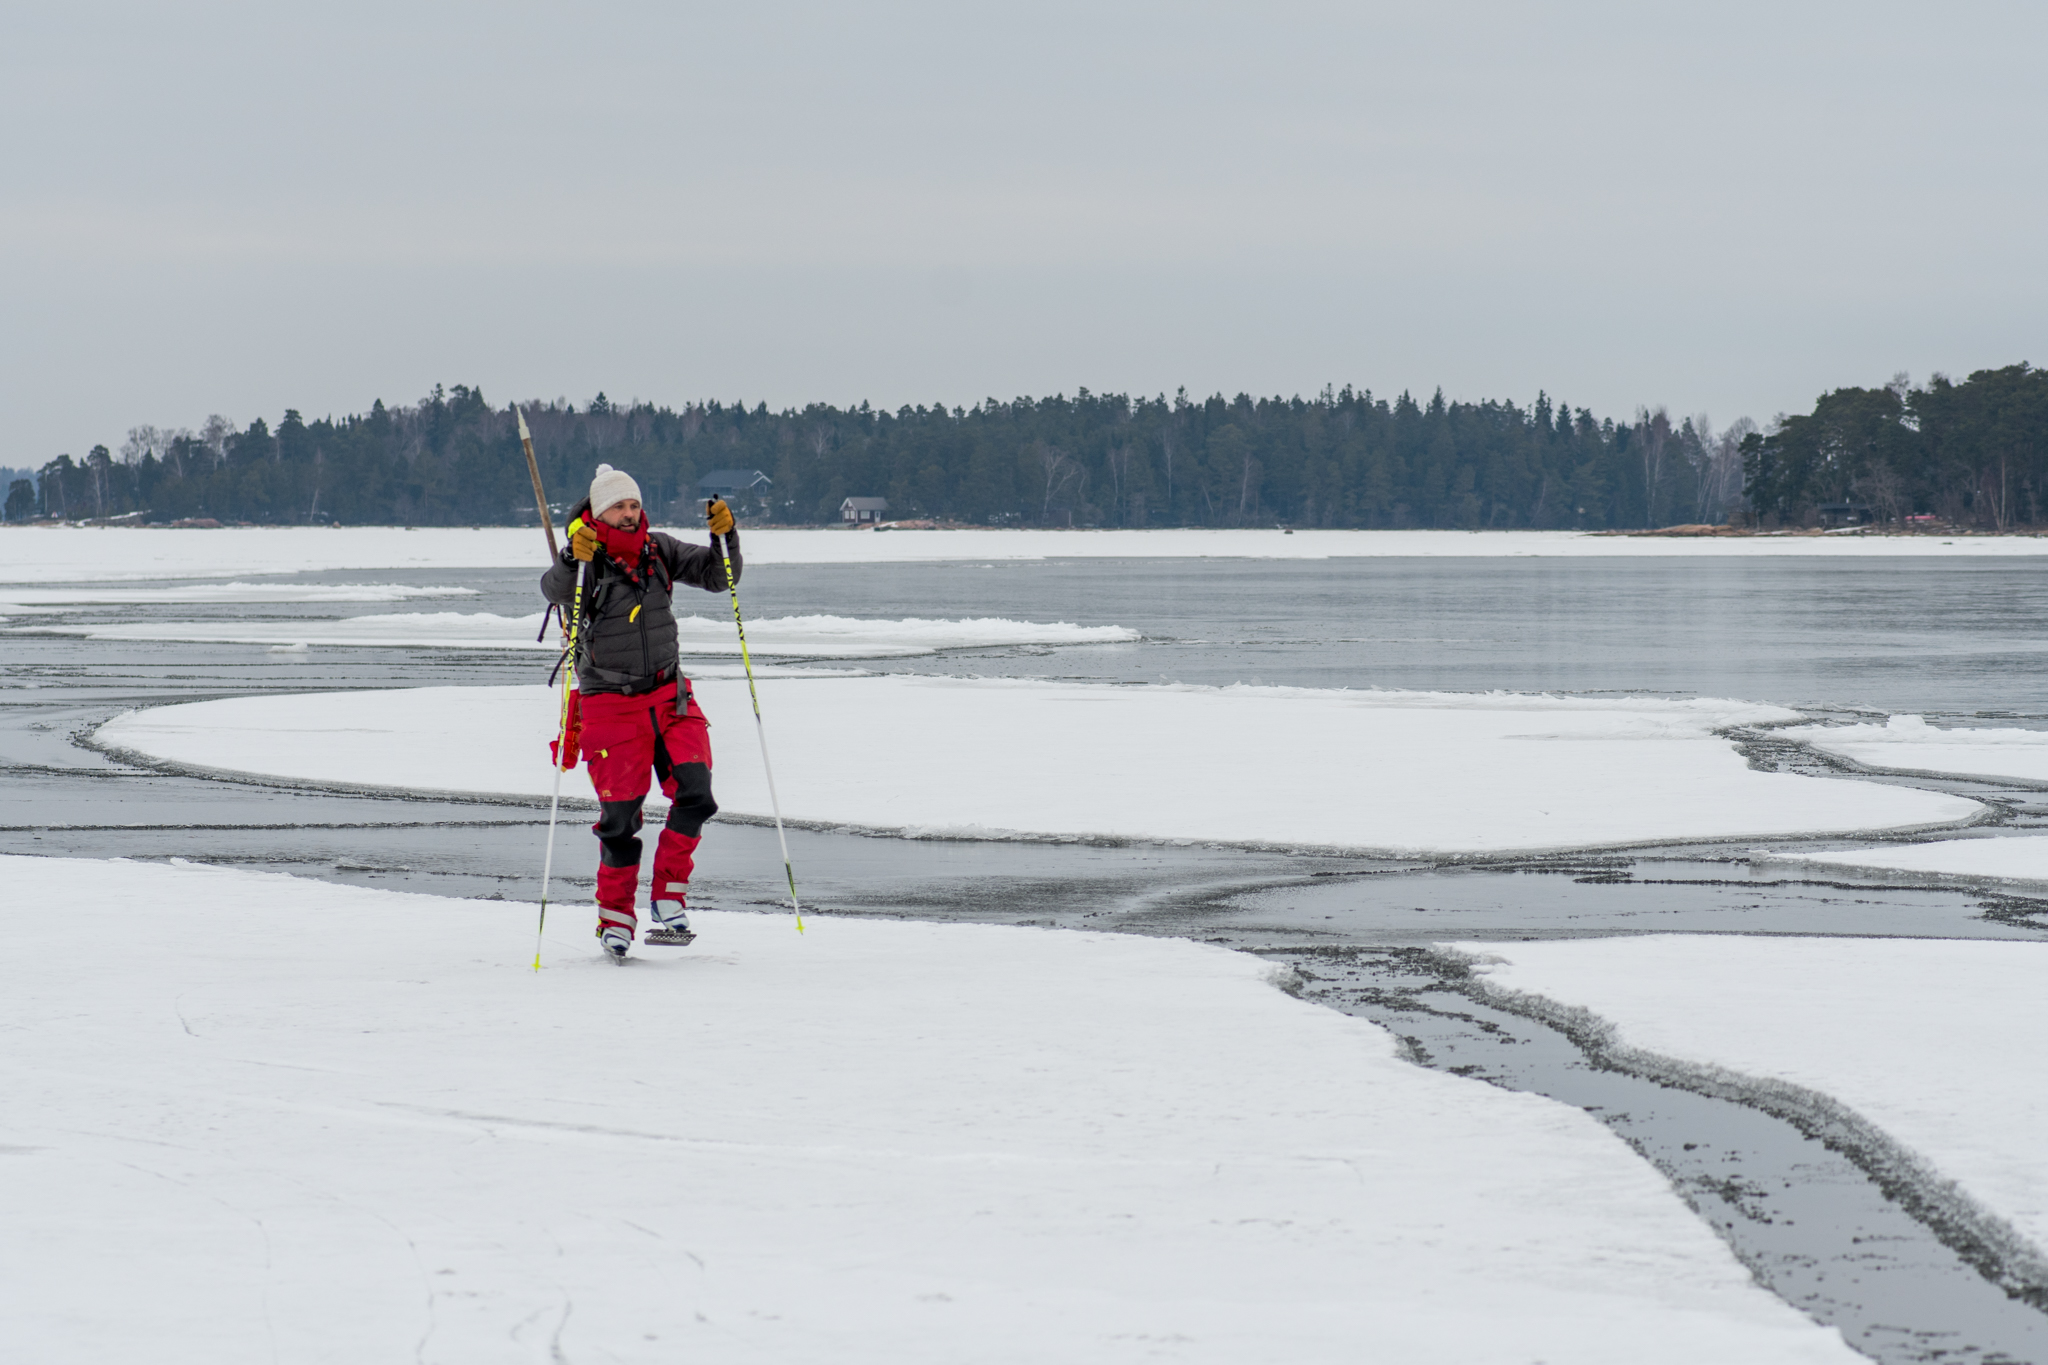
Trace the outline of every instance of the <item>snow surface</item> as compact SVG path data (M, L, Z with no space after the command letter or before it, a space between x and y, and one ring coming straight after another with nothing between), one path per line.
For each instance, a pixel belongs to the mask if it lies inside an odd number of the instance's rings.
M2048 732L2006 728L1946 729L1929 726L1920 715L1894 715L1884 724L1855 724L1842 726L1810 725L1781 729L1776 734L1870 767L1945 775L1999 776L2048 783Z
M860 531L754 528L743 533L749 563L792 564L1029 560L1052 558L1247 558L1592 556L1597 557L1919 557L2032 556L2048 554L2048 539L2022 536L1894 537L1778 536L1699 538L1597 536L1573 532L1338 531L1334 530L1052 530ZM0 528L0 583L44 583L242 575L322 570L485 568L543 569L546 545L536 528L222 528L218 530L72 527ZM701 543L702 532L688 527L676 534Z
M1489 852L1945 825L1974 817L1983 808L1967 799L1885 785L1753 771L1716 728L1792 718L1784 709L1733 701L1325 690L1267 687L1120 686L903 676L832 676L764 682L761 696L785 816L802 821L940 835L1146 838L1423 852ZM531 686L242 697L126 713L98 730L103 744L185 764L346 785L546 796L552 780L545 742L555 728L560 694ZM743 680L701 679L697 695L714 723L720 805L727 813L766 817L770 810ZM589 797L586 777L566 779L567 793Z
M120 588L38 588L0 587L0 611L23 606L54 606L321 603L327 602L364 603L479 595L479 590L470 587L373 584L212 583L204 582L162 587Z
M1753 861L1824 866L1881 873L1902 873L1938 881L1979 882L2048 888L2048 836L2036 835L1947 840L1841 851L1771 855Z
M305 619L109 622L11 627L13 633L58 634L105 640L295 645L518 649L558 651L559 631L552 629L541 639L542 614L509 617L485 613L385 613L340 619ZM1002 618L870 620L827 615L760 618L747 623L748 646L754 653L782 657L878 658L930 654L945 650L1039 644L1092 644L1136 641L1140 633L1125 627L1026 622ZM687 655L739 656L738 642L730 616L679 616L679 651Z
M1476 969L1488 984L1588 1010L1616 1028L1622 1045L1678 1061L1806 1087L1844 1104L1955 1182L1969 1199L2004 1219L2039 1250L2048 1241L2048 1058L2040 1043L2048 1027L2048 944L2010 941L1658 935L1596 940L1456 945L1480 960Z
M1650 1167L1581 1111L1407 1065L1380 1029L1283 995L1257 959L1182 941L993 927L815 919L800 937L787 918L704 913L700 943L616 967L595 959L585 910L557 908L544 973L531 973L533 906L440 899L207 867L1 857L6 1103L0 1110L0 1314L10 1358L38 1362L737 1362L1320 1361L1850 1363L1861 1357L1758 1287ZM84 889L122 910L118 927L51 911Z

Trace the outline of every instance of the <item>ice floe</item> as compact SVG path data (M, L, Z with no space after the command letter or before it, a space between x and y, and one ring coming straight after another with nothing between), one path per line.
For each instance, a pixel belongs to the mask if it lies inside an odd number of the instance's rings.
M54 607L126 605L369 603L480 595L475 588L456 586L416 586L396 584L356 584L203 582L154 587L117 588L101 586L56 588L0 587L0 611L19 606Z
M1319 559L1353 557L1899 557L1932 558L2048 555L2048 539L2026 536L1952 538L1779 536L1700 538L1617 537L1558 531L1193 530L949 530L884 532L819 529L745 528L742 544L751 564L805 564L1026 560L1072 558L1192 558ZM243 575L325 570L492 568L543 570L548 556L538 528L232 528L208 529L42 527L0 529L0 583L46 583ZM676 534L701 543L702 531L685 527Z
M10 627L10 633L74 636L96 640L151 641L288 646L424 647L553 650L560 644L540 637L541 614L517 618L485 613L384 613L351 618L225 618L214 620L95 621Z
M556 911L543 973L531 973L533 906L443 899L207 867L0 857L0 1026L7 1030L5 1257L10 1355L32 1361L716 1360L722 1362L1132 1362L1571 1361L1596 1365L1856 1362L1845 1344L1762 1290L1654 1170L1578 1109L1412 1067L1377 1027L1287 997L1257 959L1176 940L818 917L801 937L783 917L704 913L699 945L616 967L597 961L584 915ZM124 912L79 950L93 922L52 912L84 888Z
M2048 784L2048 732L2013 728L1942 728L1928 725L1919 715L1894 715L1883 724L1813 725L1782 728L1775 733L1869 767L1941 775L1997 776Z
M2008 885L2039 890L2048 888L2048 835L2015 835L1943 840L1909 844L1890 844L1854 850L1768 855L1754 860L1760 864L1796 864L1884 874L1903 874L1910 880Z
M1834 1123L1849 1140L1881 1148L1870 1156L1999 1247L2006 1260L2038 1282L2048 1282L2048 1079L2041 1041L2048 1024L2048 944L2010 941L1657 935L1586 941L1458 944L1485 985L1590 1013L1619 1049L1688 1066L1728 1090L1752 1092Z
M785 815L801 821L940 836L1138 838L1416 852L1469 853L1927 827L1966 821L1983 810L1971 800L1888 785L1754 771L1718 729L1794 718L1795 712L1736 701L1324 690L1270 687L1117 686L913 676L834 676L764 683L762 697ZM99 729L100 743L178 763L340 785L544 796L552 783L544 743L554 728L559 696L538 685L243 697L127 713ZM766 816L770 807L753 738L745 683L708 677L697 685L719 750L718 799L727 814ZM566 789L588 796L580 773Z
M204 621L91 622L11 627L18 632L70 635L100 640L169 641L246 644L558 650L559 633L551 627L543 637L541 614L513 618L489 613L391 613L339 619L245 618ZM1124 627L1028 622L999 618L870 620L827 615L758 618L747 623L748 648L760 655L790 657L877 658L930 654L945 650L1028 645L1100 644L1137 641L1140 633ZM679 650L687 655L739 655L738 639L730 616L679 616Z

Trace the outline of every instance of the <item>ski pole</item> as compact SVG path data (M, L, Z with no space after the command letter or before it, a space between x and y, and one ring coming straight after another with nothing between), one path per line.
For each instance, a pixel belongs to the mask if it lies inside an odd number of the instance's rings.
M568 626L568 647L564 672L563 697L557 746L555 750L553 788L540 900L535 955L533 970L540 971L548 888L550 883L563 770L569 758L569 729L581 606L587 562L578 560L575 590Z
M752 705L768 788L798 932L804 932L801 908L795 882L765 737L765 727L762 717L732 568L727 537L713 533L711 538L717 542L732 603L733 613ZM707 520L714 503L706 502Z

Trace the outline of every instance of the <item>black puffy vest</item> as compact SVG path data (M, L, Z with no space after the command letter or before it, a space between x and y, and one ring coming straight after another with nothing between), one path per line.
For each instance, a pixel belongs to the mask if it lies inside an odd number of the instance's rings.
M583 692L635 694L652 690L676 675L678 660L676 620L673 609L673 587L687 586L720 593L727 589L723 560L709 548L686 544L659 530L650 532L634 580L601 551L586 571L582 610L578 625L577 677ZM540 583L546 600L568 610L574 598L577 562L566 548ZM741 556L736 532L727 537L734 582L741 577Z

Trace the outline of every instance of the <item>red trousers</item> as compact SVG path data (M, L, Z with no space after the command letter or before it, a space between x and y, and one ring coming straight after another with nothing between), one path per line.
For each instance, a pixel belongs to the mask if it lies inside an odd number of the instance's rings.
M615 923L630 932L635 928L635 901L642 850L642 805L654 779L671 804L655 850L651 900L685 900L703 824L718 810L711 791L711 751L706 720L685 679L639 696L587 692L580 699L582 723L581 750L602 808L602 818L592 828L601 843L596 895L601 926ZM685 708L677 709L679 684Z

